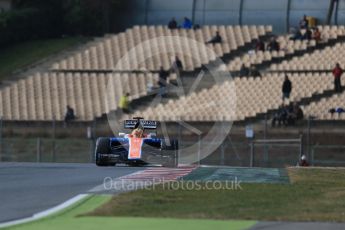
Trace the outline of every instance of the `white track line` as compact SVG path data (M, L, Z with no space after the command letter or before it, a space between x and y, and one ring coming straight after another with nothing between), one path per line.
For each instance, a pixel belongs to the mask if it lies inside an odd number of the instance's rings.
M80 194L68 200L61 204L47 210L37 213L30 217L22 219L12 221L1 223L0 224L0 228L10 227L11 226L26 223L30 222L46 217L50 215L58 212L78 202L88 196L88 194Z

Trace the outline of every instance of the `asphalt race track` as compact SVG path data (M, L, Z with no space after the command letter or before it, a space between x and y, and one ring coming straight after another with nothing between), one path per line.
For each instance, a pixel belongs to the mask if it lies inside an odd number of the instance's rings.
M85 193L89 190L103 183L104 177L110 177L115 178L129 174L139 170L143 170L145 168L121 167L98 167L93 164L63 164L41 163L0 163L0 223L32 216L34 214L48 209L60 204L65 201L79 194Z
M93 164L64 164L42 163L0 163L0 223L25 218L58 205L77 195L87 193L92 193L92 190L100 188L101 193L108 193L103 190L103 182L105 177L118 178L139 171L143 170L142 175L146 171L160 170L151 168L147 170L143 167L98 167ZM336 230L345 229L343 223L293 222L267 222L263 221L256 224L249 230L293 230L297 229L314 230Z

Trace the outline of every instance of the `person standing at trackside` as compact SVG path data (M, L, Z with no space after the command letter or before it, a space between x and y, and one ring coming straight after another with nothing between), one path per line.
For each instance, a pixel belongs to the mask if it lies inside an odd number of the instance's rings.
M334 88L335 92L340 92L342 91L341 80L341 76L343 73L343 69L341 68L339 63L336 63L336 65L332 72L334 77Z
M302 167L308 167L309 165L309 164L305 155L303 154L301 157L298 165Z
M290 97L290 96L292 89L292 84L288 77L288 75L285 75L285 77L282 87L282 95L283 95L282 97L283 103L285 98L289 99Z
M163 97L164 95L165 97L167 84L167 79L169 75L169 72L164 70L163 66L160 67L159 76L159 83L158 81L159 89L159 95Z
M125 114L129 113L129 98L128 98L130 94L127 92L126 94L121 96L119 103L119 105L118 105L121 110L125 113L127 113Z

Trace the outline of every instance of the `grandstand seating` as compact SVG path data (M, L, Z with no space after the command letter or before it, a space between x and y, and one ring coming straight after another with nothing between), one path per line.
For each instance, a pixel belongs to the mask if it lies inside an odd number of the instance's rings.
M269 74L259 78L250 77L246 78L236 78L232 81L225 84L216 85L207 90L204 90L199 93L192 93L192 94L174 101L172 100L168 103L164 105L159 105L154 108L148 108L142 111L137 111L136 115L140 115L151 118L149 119L169 120L205 121L234 120L243 120L246 118L255 116L259 113L264 113L271 109L277 109L282 102L281 88L284 78L284 74ZM321 93L332 88L332 77L328 74L314 74L294 74L290 76L293 86L292 94L289 101L298 101L303 98L310 97L316 93Z
M135 99L148 94L148 90L147 85L156 86L158 79L157 74L117 74L113 73L105 74L85 73L81 74L77 73L43 73L45 74L38 73L35 75L21 80L14 83L10 86L3 88L0 92L0 113L4 120L36 120L40 121L49 120L63 120L67 105L70 105L75 111L78 120L85 121L89 121L117 108L119 99L125 92L130 92L130 100Z
M120 96L126 92L131 92L131 100L148 94L147 84L155 85L158 79L157 74L129 74L111 73L105 74L85 73L81 74L77 73L38 73L33 76L19 81L0 90L0 110L5 120L63 120L67 104L73 107L79 120L88 121L116 109ZM183 119L193 121L228 120L242 120L278 107L281 103L281 86L284 78L284 74L268 74L261 78L237 78L233 81L214 86L210 89L205 89L200 92L185 96L175 101L171 100L165 105L160 104L154 108L148 108L143 111L136 111L139 115L154 119L165 120ZM290 76L293 86L291 101L309 97L316 92L320 93L333 87L332 78L329 74L294 74Z
M262 51L252 52L236 58L227 65L227 69L230 71L239 71L242 65L243 64L248 67L252 65L264 63L262 62L266 61L270 61L274 58L278 58L278 57L282 58L289 54L293 54L297 51L305 50L309 47L312 47L316 45L315 40L308 41L306 40L302 41L298 40L299 41L294 41L288 40L288 36L279 36L277 40L280 45L280 51Z
M284 61L279 64L272 64L270 70L275 71L297 71L295 70L302 71L315 70L322 71L327 70L327 71L331 70L334 66L336 62L340 62L341 66L345 66L345 52L344 50L345 44L341 43L337 43L334 47L327 47L322 50L316 50L310 54L307 53L300 57L295 57L291 59L293 60L288 61Z
M336 62L339 62L343 66L345 65L344 52L343 53L344 45L339 43L332 47L327 47L321 51L317 50L310 54L306 54L300 57L295 57L289 61L284 61L280 64L272 64L270 69L273 71L295 71L300 70L298 71L315 70L325 70L329 71L333 68Z
M279 52L275 51L271 52L267 51L263 52L261 51L243 55L242 57L237 57L227 65L227 68L222 68L231 71L239 71L243 63L248 67L254 64L260 64L265 61L269 61L273 59L278 57L282 58L289 54L293 54L298 51L302 51L307 49L309 47L313 47L317 45L315 40L306 41L308 40L299 40L295 41L289 40L291 35L282 35L277 37L277 41L279 42L281 50ZM321 38L322 38L321 42L326 43L331 39L335 39L339 37L345 35L345 30L344 26L318 26L319 30L321 34ZM283 69L280 65L274 64L272 66L272 70L285 70L283 66ZM302 31L302 34L306 32Z
M317 118L315 119L322 120L345 120L345 114L336 114L332 115L329 111L330 109L339 107L345 109L345 93L340 93L342 94L336 94L332 96L329 98L323 98L319 101L317 102L313 102L303 108L304 113L308 116L313 116Z
M335 25L331 26L327 25L324 26L320 25L318 26L317 26L322 35L322 37L320 37L324 40L333 39L335 39L340 36L344 36L345 34L345 26L339 26Z
M21 121L36 121L63 120L67 104L74 108L76 115L80 121L89 121L104 114L117 109L119 99L126 91L131 93L131 100L147 95L150 91L148 85L157 86L158 74L146 73L120 73L120 71L132 71L145 69L152 70L158 70L161 65L167 70L171 65L171 58L180 53L187 53L187 55L179 56L187 70L192 70L221 56L228 54L272 30L271 26L206 26L196 30L170 30L164 26L136 26L116 35L108 35L103 38L99 38L81 48L57 63L53 64L52 69L57 71L39 73L20 80L0 89L0 114L4 120ZM282 102L281 88L284 78L284 73L264 73L262 78L245 77L227 81L223 84L217 84L208 89L186 95L165 104L161 103L154 107L141 108L130 115L139 115L149 119L154 119L166 121L182 120L189 121L240 121L277 108ZM298 101L304 98L308 98L316 93L320 94L327 90L333 89L333 78L331 73L307 73L311 70L330 70L337 61L344 67L345 63L344 44L340 43L333 46L294 58L290 61L284 61L280 64L272 64L269 70L298 70L302 72L288 75L293 85L290 101ZM308 47L316 45L315 41L307 42L297 41L293 42L288 40L288 36L282 35L277 38L282 48L281 52L257 52L236 58L227 66L222 66L227 70L237 71L243 62L247 65L258 64L276 57L284 58ZM344 94L339 94L309 105L303 108L306 114L315 115L322 119L331 119L328 109L341 106L341 101L345 99ZM321 30L325 41L345 35L344 26L322 26ZM211 54L207 49L199 47L186 38L191 38L203 44L214 35L218 30L225 41L220 44L206 46L215 52ZM171 35L169 39L152 42L144 42L150 39ZM145 44L134 52L130 50L141 43ZM118 63L128 52L131 56L126 60ZM144 61L144 54L153 56ZM155 55L160 51L167 51L162 55ZM174 40L178 35L182 40Z
M226 54L241 47L255 39L272 31L272 26L204 26L199 29L193 30L187 30L183 29L171 30L164 26L136 26L122 33L115 35L109 35L88 44L82 50L75 53L62 61L53 64L52 69L57 70L124 70L122 71L147 69L148 70L157 70L162 66L166 69L171 68L172 59L175 55L179 56L184 65L186 70L193 70L198 67ZM208 49L203 45L199 45L191 41L196 41L203 44L214 36L218 30L224 41L220 44L207 44ZM126 54L130 54L130 61L122 59ZM133 53L129 52L133 48L137 47ZM152 58L145 59L148 56L152 56ZM157 40L150 40L155 38ZM162 51L166 52L160 53Z

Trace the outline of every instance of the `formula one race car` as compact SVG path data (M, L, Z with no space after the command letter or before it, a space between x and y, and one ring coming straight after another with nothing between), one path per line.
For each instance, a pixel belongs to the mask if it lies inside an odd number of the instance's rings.
M145 134L145 130L157 130L157 121L144 120L140 117L136 117L131 120L124 120L124 129L132 129L131 134L119 133L119 137L101 137L97 139L95 150L95 160L97 166L114 166L118 163L123 163L132 166L139 166L149 164L159 164L165 167L176 167L178 163L178 140L166 140L163 138L157 138L155 133Z

